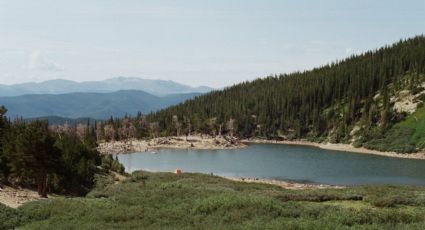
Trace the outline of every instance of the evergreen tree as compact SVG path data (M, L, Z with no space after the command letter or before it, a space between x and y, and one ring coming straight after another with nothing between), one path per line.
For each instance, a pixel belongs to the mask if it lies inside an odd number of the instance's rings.
M47 197L49 179L57 169L59 165L58 162L60 155L59 149L54 146L55 140L49 131L47 122L41 121L35 121L27 125L23 124L24 125L19 124L18 132L15 133L16 137L15 141L9 149L11 156L10 158L11 172L14 176L21 177L26 179L33 178L36 183L38 194L42 197Z
M4 106L0 106L0 182L1 180L5 180L7 181L8 176L10 172L10 169L8 165L9 164L9 160L8 156L4 150L3 146L5 141L5 135L7 134L9 125L5 115L7 111L7 110Z

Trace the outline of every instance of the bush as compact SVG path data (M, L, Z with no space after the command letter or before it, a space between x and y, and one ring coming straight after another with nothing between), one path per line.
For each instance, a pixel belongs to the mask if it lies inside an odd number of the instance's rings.
M387 151L403 153L409 153L416 152L416 145L410 141L411 138L415 131L413 128L397 126L393 126L387 133L385 133L383 137L375 139L370 140L363 144L364 147L381 151Z
M0 203L0 230L7 229L14 229L19 223L19 218L20 220L18 213L15 209L10 208Z
M278 197L280 200L285 201L304 201L317 202L334 201L343 200L360 201L364 198L360 195L349 195L329 194L285 194L283 195Z
M401 197L395 196L384 196L371 201L371 204L376 207L386 208L390 207L394 207L399 204L404 204L405 202Z
M137 171L133 173L130 180L132 181L130 182L138 182L142 181L143 182L147 180L148 179L148 175L147 177L142 171Z
M110 170L116 172L121 173L121 174L125 172L125 167L119 162L117 157L114 159L111 154L106 156L103 156L102 159L101 167L105 170L109 171Z

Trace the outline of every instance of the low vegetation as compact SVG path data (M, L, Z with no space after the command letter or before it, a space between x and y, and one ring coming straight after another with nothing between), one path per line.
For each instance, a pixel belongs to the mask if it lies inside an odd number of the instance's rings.
M425 107L422 107L402 121L396 124L392 127L384 134L379 138L369 141L364 144L365 147L382 151L407 152L415 152L420 149L425 149Z
M364 186L341 189L307 190L288 190L272 185L230 181L219 177L206 175L185 173L179 176L169 173L134 172L127 180L117 183L110 177L99 177L94 189L83 198L55 198L27 203L15 210L0 205L0 228L18 227L22 229L132 229L138 228L153 229L308 229L422 229L425 223L425 189L417 187L375 186Z

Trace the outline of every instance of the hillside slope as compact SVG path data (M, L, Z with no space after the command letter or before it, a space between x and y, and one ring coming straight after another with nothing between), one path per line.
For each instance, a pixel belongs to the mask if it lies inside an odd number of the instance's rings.
M17 116L21 116L27 118L49 116L58 116L72 118L88 117L96 119L107 119L111 116L118 117L122 117L126 114L134 116L139 112L148 113L172 105L177 104L199 95L198 93L182 94L172 95L161 97L155 96L142 91L130 90L108 93L76 93L52 95L53 94L44 94L28 95L13 97L0 97L0 105L4 105L8 110L8 116L13 118Z
M373 140L384 139L393 126L403 120L422 106L425 76L425 36L418 36L359 55L350 57L344 60L307 71L268 77L240 84L204 95L197 98L150 115L149 120L158 122L164 135L170 135L176 133L176 123L183 132L195 131L213 134L221 133L233 133L240 137L258 137L270 139L294 139L307 138L313 141L323 141L349 143L376 149L403 152L412 152L422 148L416 140L423 140L422 137L415 137L409 146L389 146L377 143L367 143ZM403 133L408 139L412 135L424 135L411 130Z

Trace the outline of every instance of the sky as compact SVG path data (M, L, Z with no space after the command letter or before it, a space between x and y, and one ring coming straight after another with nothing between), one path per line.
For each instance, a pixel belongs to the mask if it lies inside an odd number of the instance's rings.
M170 80L194 86L205 85L218 88L268 75L309 69L406 38L425 33L425 0L308 0L287 1L283 0L153 0L149 1L139 0L0 0L0 84L12 84L33 81L37 82L59 78L77 81L100 80L120 76Z

